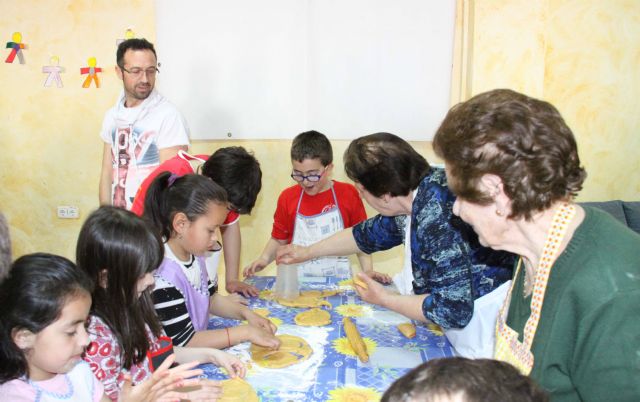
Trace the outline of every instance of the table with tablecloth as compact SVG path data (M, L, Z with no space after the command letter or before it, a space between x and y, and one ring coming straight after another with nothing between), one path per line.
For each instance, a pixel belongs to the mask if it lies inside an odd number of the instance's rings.
M236 355L249 364L246 379L257 392L262 401L345 401L356 395L363 396L367 400L377 401L392 382L414 367L427 360L453 356L453 349L437 326L416 323L416 337L409 339L402 335L397 328L397 324L409 322L408 318L378 306L372 305L361 300L346 279L331 277L307 277L302 279L300 286L301 290L341 290L338 294L327 298L333 308L322 307L329 311L332 321L330 325L319 327L303 327L295 324L294 316L307 309L282 306L275 301L256 297L250 299L250 309L269 309L268 317L278 325L277 334L287 334L299 336L306 340L314 351L310 358L287 368L271 369L261 367L252 362L249 351L250 343L240 344L225 350ZM369 362L363 363L357 359L349 346L342 323L343 316L351 316L364 340L370 355ZM274 289L275 277L262 276L252 278L247 281L262 290ZM238 325L240 321L213 317L209 323L209 330ZM206 377L218 380L228 378L217 366L202 364Z

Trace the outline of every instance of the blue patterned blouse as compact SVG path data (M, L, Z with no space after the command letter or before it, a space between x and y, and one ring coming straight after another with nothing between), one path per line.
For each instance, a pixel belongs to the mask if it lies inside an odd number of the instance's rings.
M431 168L429 174L424 177L419 186L412 206L411 225L411 261L414 279L413 286L415 294L428 294L423 303L422 308L424 316L444 328L461 328L467 325L473 314L474 300L490 292L512 277L512 270L516 257L512 254L483 247L479 244L477 236L471 227L453 214L452 209L455 197L447 186L445 171L440 168ZM404 242L405 215L390 217L377 215L353 227L353 236L360 250L368 254L378 251L390 249Z

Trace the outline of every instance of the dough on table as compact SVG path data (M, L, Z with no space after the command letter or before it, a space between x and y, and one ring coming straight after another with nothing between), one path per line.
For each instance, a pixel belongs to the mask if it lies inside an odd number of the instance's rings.
M325 306L330 308L333 306L326 300L324 298L332 296L339 293L339 290L307 290L301 291L299 296L293 299L278 298L273 290L264 290L260 292L259 297L265 300L275 301L284 306L300 308L309 308Z
M281 342L280 348L276 350L252 344L250 350L252 360L259 366L267 368L284 368L308 359L312 352L312 350L308 343L301 337L290 335L277 335Z
M416 326L411 323L403 323L398 325L397 326L398 330L406 337L410 339L414 338L416 335Z
M339 293L339 290L306 290L300 291L300 295L303 296L321 297L325 298L328 297L333 296Z
M289 307L308 308L324 306L331 308L332 306L329 302L321 297L301 295L296 298L292 299L275 298L275 300L281 305Z
M313 308L297 314L294 319L296 324L302 326L323 326L327 325L331 323L331 318L329 312L326 311L319 308Z
M223 396L217 401L224 402L258 402L259 400L257 393L249 383L238 377L221 381Z
M270 315L270 311L266 308L258 308L251 310L256 314L266 318L267 317Z

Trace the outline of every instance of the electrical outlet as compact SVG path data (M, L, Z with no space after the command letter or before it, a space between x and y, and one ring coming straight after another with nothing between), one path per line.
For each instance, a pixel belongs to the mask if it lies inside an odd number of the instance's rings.
M65 219L78 219L79 217L79 211L78 207L72 206L58 206L57 209L57 214L58 218Z

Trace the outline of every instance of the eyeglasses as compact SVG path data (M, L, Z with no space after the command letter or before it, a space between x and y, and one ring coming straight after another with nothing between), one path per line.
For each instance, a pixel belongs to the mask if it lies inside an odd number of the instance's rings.
M160 72L158 68L156 67L151 67L146 69L146 70L139 68L135 67L130 70L125 69L124 67L120 67L121 69L131 75L132 77L137 78L141 78L144 72L148 78L153 78Z
M221 251L223 246L222 245L217 239L210 250L209 248L210 253L211 252L217 252Z
M322 172L323 173L317 174L306 175L291 173L291 178L297 182L303 182L305 179L309 182L318 182L322 176L323 176L326 171L326 167L325 167Z

